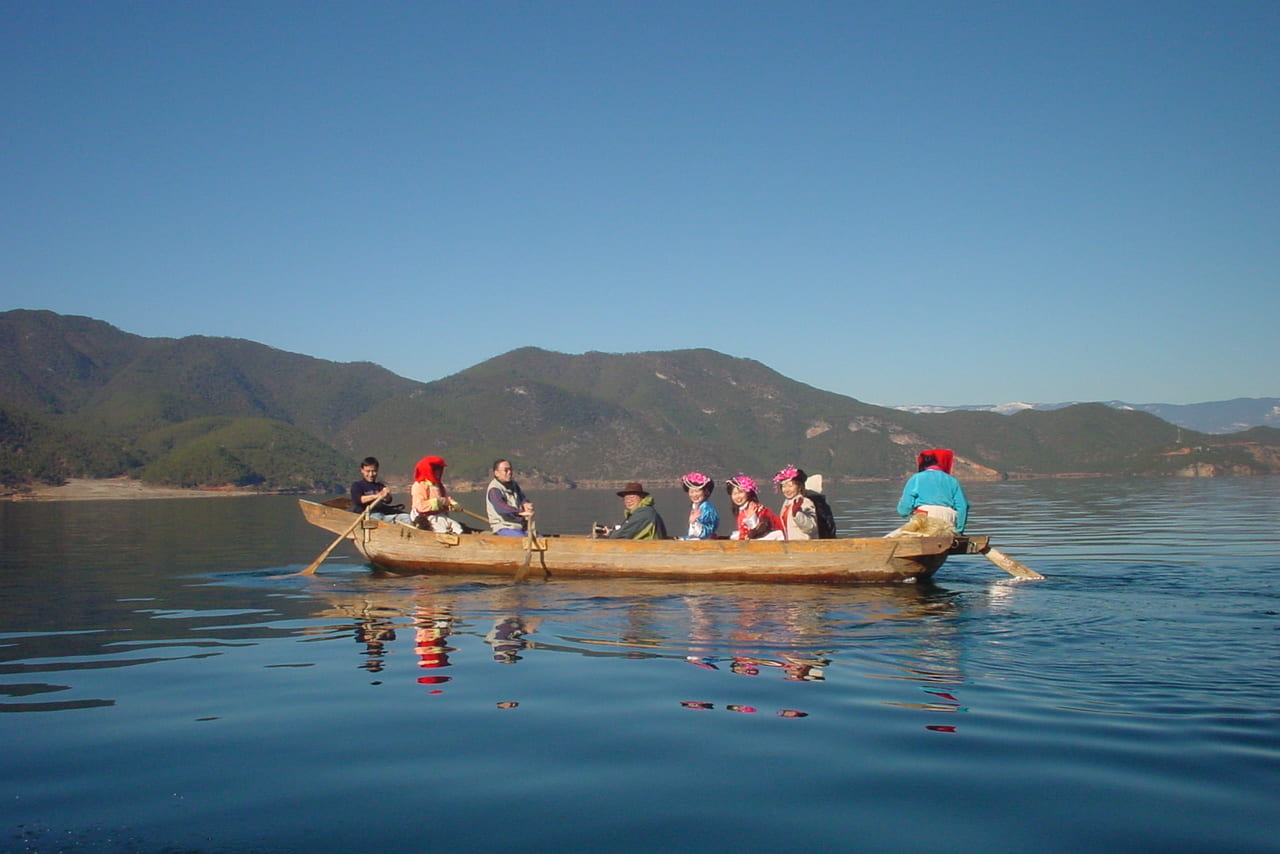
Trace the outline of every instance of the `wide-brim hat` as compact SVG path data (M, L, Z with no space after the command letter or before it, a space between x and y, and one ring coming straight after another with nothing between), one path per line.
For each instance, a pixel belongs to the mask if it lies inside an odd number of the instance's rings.
M650 495L644 488L642 484L638 482L629 482L624 489L620 490L616 494L621 497L631 494L637 494L643 497Z

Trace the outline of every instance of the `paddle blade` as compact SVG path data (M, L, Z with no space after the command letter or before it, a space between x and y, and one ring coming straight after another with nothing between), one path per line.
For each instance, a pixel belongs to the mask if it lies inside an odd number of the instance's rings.
M533 552L538 546L536 528L532 517L530 517L524 543L525 545L525 554L523 562L517 570L514 576L514 583L521 583L526 579L531 567L531 560Z
M350 532L350 530L340 536L316 558L314 562L298 573L298 575L308 576L313 575L322 563Z
M531 568L531 551L527 551L524 560L514 575L514 583L521 583L526 579Z
M522 564L518 567L513 579L515 583L521 583L526 579L531 567L531 561L533 550L536 544L536 534L531 531L526 534L525 541L525 554Z
M368 518L370 508L366 508L357 518L346 531L341 534L317 557L315 561L296 575L307 576L313 575L329 554L363 522Z
M988 547L984 552L985 556L994 564L1011 575L1016 577L1030 579L1044 579L1043 575L1012 558L997 549Z
M329 549L325 552L312 563L298 573L296 575L309 576L314 574L323 561L329 554Z

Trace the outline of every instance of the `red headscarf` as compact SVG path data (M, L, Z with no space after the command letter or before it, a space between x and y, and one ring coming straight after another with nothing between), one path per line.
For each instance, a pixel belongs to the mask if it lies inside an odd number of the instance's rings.
M938 467L950 475L952 471L954 456L953 450L947 449L930 449L920 452L917 459L918 466L921 464L925 455L931 455L936 459Z
M448 465L443 459L437 456L428 456L421 459L416 465L414 475L415 482L426 481L440 486L443 470Z

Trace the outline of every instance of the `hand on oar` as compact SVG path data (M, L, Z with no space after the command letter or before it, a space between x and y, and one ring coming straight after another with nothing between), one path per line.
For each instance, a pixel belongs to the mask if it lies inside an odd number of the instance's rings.
M314 574L320 565L337 546L345 539L368 517L373 505L371 502L351 525L341 534L309 565L296 575L310 576Z

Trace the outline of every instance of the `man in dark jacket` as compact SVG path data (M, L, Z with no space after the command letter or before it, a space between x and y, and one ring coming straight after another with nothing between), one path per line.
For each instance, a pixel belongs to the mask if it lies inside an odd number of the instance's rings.
M409 523L409 518L402 505L391 505L392 494L388 487L378 480L379 470L379 461L371 456L364 459L361 465L361 480L353 482L350 489L351 512L362 513L369 507L369 518L385 521Z
M623 498L625 519L624 523L609 533L609 538L630 539L668 539L664 522L656 510L652 496L644 490L639 482L632 482L616 494Z

